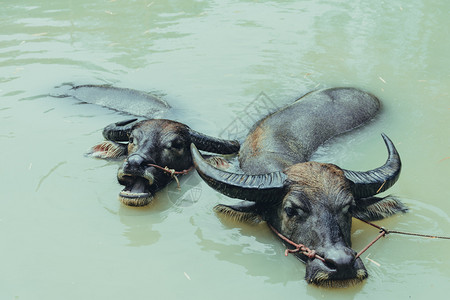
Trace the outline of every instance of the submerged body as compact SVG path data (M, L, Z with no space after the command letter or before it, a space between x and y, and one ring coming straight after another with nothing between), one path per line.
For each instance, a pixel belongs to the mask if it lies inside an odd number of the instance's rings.
M365 172L356 172L342 169L335 165L308 161L311 154L326 140L365 124L375 116L381 106L378 99L371 94L352 88L335 88L311 92L285 108L270 115L255 124L242 145L239 154L240 167L244 174L237 174L217 169L204 161L194 145L191 146L195 165L200 176L212 187L230 197L246 200L236 205L217 205L216 211L230 215L241 220L264 220L282 234L298 244L304 244L315 251L326 260L322 261L298 254L299 258L306 262L306 280L310 283L328 286L344 286L361 281L367 277L367 272L360 258L355 257L356 252L351 247L350 230L353 216L368 220L380 219L407 210L400 201L390 198L378 198L373 195L384 191L393 185L399 177L401 165L400 158L394 146L387 136L383 135L389 154L387 162L379 168Z
M219 139L198 132L183 123L161 118L171 107L164 101L150 94L135 90L104 85L83 85L75 86L67 84L60 86L70 88L56 97L73 97L84 102L99 105L133 115L147 117L143 120L132 119L114 123L105 127L102 134L106 140L97 145L93 146L88 154L94 157L104 159L115 159L120 158L125 159L118 171L117 178L119 183L125 187L119 194L119 200L123 203L130 206L144 206L150 203L157 192L169 184L173 178L174 172L187 173L193 166L189 147L192 142L203 150L214 153L223 154L236 153L239 149L239 142ZM224 161L215 159L215 161L219 167Z
M136 116L151 118L158 117L171 108L167 102L153 95L141 91L125 88L120 88L107 85L80 85L76 86L68 85L64 85L70 87L60 95L57 97L72 97L86 103L94 104L130 114Z
M350 88L333 88L307 94L290 105L264 118L255 124L243 144L239 153L240 168L248 174L262 174L275 171L280 171L291 165L307 161L313 152L328 139L360 126L373 118L380 109L380 103L377 98L365 92Z

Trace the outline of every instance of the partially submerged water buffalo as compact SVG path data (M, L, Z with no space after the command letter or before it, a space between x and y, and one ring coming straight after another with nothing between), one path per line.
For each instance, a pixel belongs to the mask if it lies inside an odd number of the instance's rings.
M117 175L119 183L125 186L119 195L119 199L126 205L135 206L143 206L149 204L153 197L154 193L166 186L172 179L171 174L150 164L178 171L187 170L193 166L189 145L193 144L200 149L209 152L221 154L230 154L238 152L240 144L236 141L224 140L208 136L198 132L181 123L164 119L154 119L139 121L134 119L111 124L103 129L103 135L107 141L93 147L90 154L95 157L104 158L115 158L123 156L127 156L124 162L119 169Z
M136 116L140 116L150 118L160 117L171 108L169 104L155 95L132 89L115 87L108 85L94 85L90 84L84 85L74 85L70 83L66 83L57 87L58 91L51 95L59 98L72 97L86 103L94 104L130 114Z
M351 247L351 234L352 216L367 220L377 220L407 210L401 202L391 197L379 198L373 196L390 188L398 179L401 167L400 157L390 139L383 135L389 154L386 163L381 167L365 172L349 171L332 164L307 161L318 146L332 137L357 127L372 119L379 109L380 104L377 98L369 94L353 88L334 88L312 92L304 96L289 106L262 119L251 130L241 148L239 155L240 166L244 174L227 172L210 165L201 156L194 145L191 146L195 166L200 176L213 188L230 197L246 200L236 205L217 205L215 210L242 220L262 219L272 226L283 235L298 244L304 244L324 258L324 262L318 259L311 259L302 254L297 254L300 259L306 262L306 279L308 283L326 286L344 286L364 280L368 275L361 258L355 258L355 252Z

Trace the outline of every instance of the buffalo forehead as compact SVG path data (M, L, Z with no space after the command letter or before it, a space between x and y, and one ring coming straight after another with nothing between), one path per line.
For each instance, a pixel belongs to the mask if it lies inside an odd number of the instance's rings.
M342 196L347 196L343 192L348 190L349 186L348 182L345 178L343 171L338 167L334 165L315 162L307 162L294 165L290 167L285 171L291 183L290 188L293 191L299 191L310 200L324 202L322 201L341 200ZM332 201L333 203L337 201Z
M174 121L162 119L151 119L153 120L148 120L144 122L135 128L135 132L138 132L146 137L152 137L152 138L165 136L169 134L187 134L187 129L185 125Z

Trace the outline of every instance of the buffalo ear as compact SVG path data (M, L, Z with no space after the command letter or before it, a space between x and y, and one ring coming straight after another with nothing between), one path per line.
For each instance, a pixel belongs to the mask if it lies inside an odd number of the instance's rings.
M398 213L406 213L408 210L407 206L395 197L391 196L384 197L373 197L363 198L356 200L356 205L352 209L352 213L353 217L361 219L367 221L373 221L380 220Z
M256 224L262 221L261 217L257 213L256 203L247 201L241 201L237 204L233 205L226 205L220 204L214 207L214 211L225 215L230 218L240 222L246 222Z
M89 156L96 158L105 159L118 159L122 158L127 155L128 150L127 148L127 144L118 143L111 141L103 141L103 142L92 147L86 155Z

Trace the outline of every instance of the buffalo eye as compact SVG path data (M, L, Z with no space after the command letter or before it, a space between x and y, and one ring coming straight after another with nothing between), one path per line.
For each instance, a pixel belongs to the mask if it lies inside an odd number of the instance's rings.
M292 217L296 215L297 213L295 209L291 207L285 207L285 211L287 216L290 217Z
M129 143L133 144L134 142L134 138L131 134L129 137Z
M183 144L180 140L176 140L171 143L171 148L178 150L182 149L183 148Z

